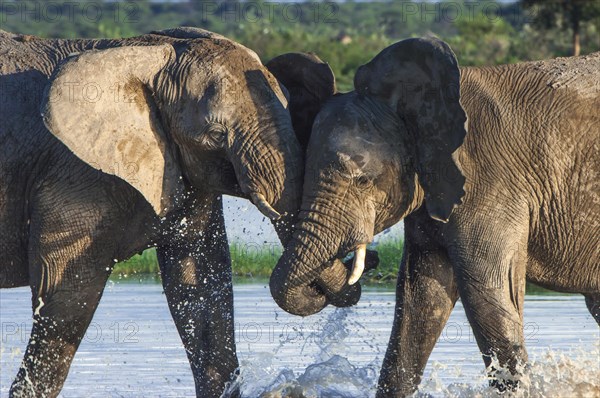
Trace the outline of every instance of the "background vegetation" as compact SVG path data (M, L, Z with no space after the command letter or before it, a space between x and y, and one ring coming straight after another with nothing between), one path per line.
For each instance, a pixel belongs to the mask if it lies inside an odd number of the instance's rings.
M252 244L235 242L230 245L233 275L236 281L246 282L257 281L266 282L269 277L281 254L281 247L268 245L263 247ZM366 273L361 279L361 283L372 286L377 285L382 285L390 288L395 286L400 261L403 249L403 239L395 237L383 239L369 247L378 252L380 263L377 268ZM140 255L136 255L127 261L116 264L111 277L114 280L139 280L143 282L151 280L158 282L160 277L155 249L149 249ZM549 293L550 291L527 282L527 293L540 294Z
M490 65L565 56L578 51L584 54L600 50L600 0L528 0L512 3L481 1L412 2L400 0L384 1L306 2L211 0L168 2L141 0L120 2L110 1L58 1L20 0L0 2L0 28L9 31L46 37L116 37L131 36L178 26L195 26L217 32L242 43L256 51L265 62L278 54L295 51L314 52L332 65L341 91L351 90L354 71L391 43L409 37L427 35L436 35L449 43L454 50L461 65ZM247 246L235 243L230 245L234 274L241 276L267 277L280 254L280 249L246 250ZM402 241L396 238L382 241L377 247L381 260L380 267L369 275L370 280L385 283L394 281L402 251ZM158 273L155 252L151 250L115 266L115 277Z
M347 1L338 3L319 1L290 3L279 1L249 0L200 0L184 2L163 2L140 0L123 2L18 0L0 2L0 22L3 30L49 37L118 37L135 35L177 26L196 26L220 33L242 43L256 51L264 61L282 53L294 51L315 52L332 66L342 91L352 89L352 78L357 67L366 62L386 46L403 38L432 34L446 40L453 48L461 65L490 65L571 55L573 51L573 28L577 29L582 54L600 50L600 0L552 0L505 3L489 1L471 1L413 2L400 0L364 2Z
M269 277L282 252L281 247L268 245L263 247L252 244L236 242L230 244L230 250L234 277L263 280ZM404 242L398 238L388 238L370 247L377 250L380 260L380 264L378 268L369 272L363 279L371 283L384 284L390 284L395 282ZM134 278L146 280L150 277L155 279L159 278L158 264L155 249L149 249L140 255L136 255L129 260L116 264L112 275L113 279Z

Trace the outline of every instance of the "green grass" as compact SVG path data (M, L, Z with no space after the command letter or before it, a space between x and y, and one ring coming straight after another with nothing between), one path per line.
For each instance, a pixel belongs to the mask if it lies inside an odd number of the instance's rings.
M243 281L256 279L263 280L269 277L281 254L281 246L269 245L262 246L250 244L232 243L230 247L233 274L236 280ZM375 285L388 287L392 288L395 284L403 248L403 240L399 238L390 238L381 241L377 244L370 247L378 252L380 261L378 268L370 271L363 277L362 282L368 285ZM111 279L116 280L137 280L146 281L159 280L159 270L155 249L148 249L140 255L136 255L128 260L115 265ZM527 282L526 294L557 294L557 293Z
M399 266L403 250L403 240L400 238L389 238L380 241L377 245L373 245L369 248L377 251L379 256L379 266L375 269L368 272L363 278L368 284L375 284L394 285L396 280Z
M281 246L269 245L261 246L253 244L231 243L230 248L233 275L237 277L258 278L268 278L282 252ZM395 281L398 267L402 252L402 239L390 239L379 243L375 248L379 252L380 264L378 268L369 272L363 279L370 283L389 283ZM140 255L136 255L125 261L116 264L111 278L116 279L136 279L159 278L159 269L155 249L148 249Z
M240 276L254 278L268 278L282 253L281 246L261 246L249 244L234 243L230 245L230 249L232 264L232 269L234 276Z
M231 243L230 248L233 273L236 276L251 277L269 277L281 253L281 247L261 246L250 244ZM152 248L145 251L141 254L136 255L125 261L117 263L114 268L111 278L116 279L120 279L139 278L159 276L159 268L156 253L156 249Z
M159 279L159 268L155 248L152 248L145 251L141 254L138 254L125 261L115 264L111 277L112 280L135 279L148 280Z
M156 249L152 248L145 251L140 255L136 255L125 261L116 264L112 273L122 274L123 276L139 274L151 274L158 273L158 263L156 255Z

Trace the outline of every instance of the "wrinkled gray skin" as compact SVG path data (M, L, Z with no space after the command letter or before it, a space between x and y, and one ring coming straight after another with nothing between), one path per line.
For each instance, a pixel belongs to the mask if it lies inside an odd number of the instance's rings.
M0 288L31 285L34 324L22 365L11 388L10 396L56 396L62 387L74 355L97 306L114 263L152 246L157 247L163 284L168 303L190 361L198 397L218 397L238 366L234 340L230 260L220 194L230 194L247 197L256 192L284 216L274 224L284 244L300 203L303 152L295 136L283 88L249 49L220 36L194 28L180 28L127 39L113 40L48 40L0 31L0 77L1 95L0 159Z
M390 46L356 72L355 91L330 99L316 119L308 149L300 221L271 278L271 290L277 303L288 312L307 316L323 308L309 303L314 297L300 297L298 286L311 284L330 259L342 257L362 243L370 243L374 234L405 218L405 247L397 283L397 303L394 324L378 387L378 397L407 396L417 388L429 355L457 299L461 299L487 366L493 355L516 376L520 374L517 364L528 360L523 337L523 303L526 280L556 291L582 293L593 316L600 325L600 94L600 52L587 56L496 67L459 69L449 46L436 39L408 39ZM508 377L492 382L500 390L518 385Z

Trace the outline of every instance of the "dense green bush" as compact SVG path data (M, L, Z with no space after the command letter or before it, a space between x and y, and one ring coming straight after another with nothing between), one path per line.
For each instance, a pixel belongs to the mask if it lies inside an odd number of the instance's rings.
M256 0L241 2L226 0L175 2L163 3L138 0L133 2L61 1L20 0L1 2L0 19L5 30L48 37L115 37L130 36L155 30L178 26L196 26L211 30L232 38L255 50L265 61L284 52L297 51L314 52L330 63L336 74L341 91L350 90L356 68L370 59L387 45L407 37L434 34L449 42L456 53L461 65L487 65L568 55L571 50L569 29L541 30L533 23L534 12L530 9L524 11L518 4L498 3L488 1L468 2L413 3L406 1L358 2L349 1L340 3L314 2L285 3ZM581 30L582 53L598 51L600 44L600 22L597 18L582 25Z

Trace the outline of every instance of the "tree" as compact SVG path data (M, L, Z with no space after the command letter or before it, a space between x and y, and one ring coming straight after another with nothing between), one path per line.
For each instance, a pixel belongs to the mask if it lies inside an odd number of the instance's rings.
M522 0L522 5L527 9L536 9L534 23L538 28L545 29L550 29L558 27L564 30L572 29L572 55L577 56L580 52L580 40L581 24L593 21L600 26L600 0Z

